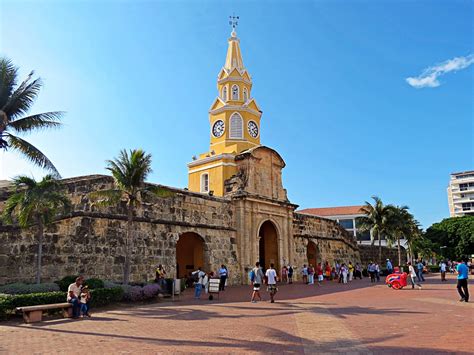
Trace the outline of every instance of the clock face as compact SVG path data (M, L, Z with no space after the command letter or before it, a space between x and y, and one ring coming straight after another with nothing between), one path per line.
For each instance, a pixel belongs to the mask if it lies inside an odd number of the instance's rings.
M225 123L221 120L217 120L214 124L212 128L212 134L217 138L221 137L224 134L225 130Z
M255 138L257 137L259 132L258 133L258 128L257 124L253 121L249 121L248 124L248 131L251 137Z

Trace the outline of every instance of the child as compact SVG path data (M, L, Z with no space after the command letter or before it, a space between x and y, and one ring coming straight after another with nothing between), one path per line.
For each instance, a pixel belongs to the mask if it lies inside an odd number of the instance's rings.
M88 316L86 317L91 317L88 311L88 306L87 304L91 298L91 297L88 286L84 286L83 288L82 286L80 297L80 309L83 317Z

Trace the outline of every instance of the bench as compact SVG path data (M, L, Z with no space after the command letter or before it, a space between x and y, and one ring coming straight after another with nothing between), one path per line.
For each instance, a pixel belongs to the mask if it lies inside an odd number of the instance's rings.
M21 307L17 307L16 310L18 312L22 312L24 321L27 323L42 322L42 316L44 311L55 309L61 309L64 317L68 318L72 317L72 303L58 303L56 304L51 304L31 306Z

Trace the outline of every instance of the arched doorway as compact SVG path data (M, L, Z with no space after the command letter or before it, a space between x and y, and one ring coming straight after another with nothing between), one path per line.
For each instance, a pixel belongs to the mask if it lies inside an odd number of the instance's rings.
M191 272L195 270L199 267L205 268L204 261L204 241L197 233L187 232L180 236L176 245L176 273L178 278L184 278Z
M261 265L264 270L270 267L271 262L275 265L275 269L279 271L278 238L277 231L273 223L269 221L265 221L261 226L259 232L259 260Z
M307 253L308 265L312 265L314 268L318 263L319 256L318 253L318 248L314 242L309 241L307 247Z

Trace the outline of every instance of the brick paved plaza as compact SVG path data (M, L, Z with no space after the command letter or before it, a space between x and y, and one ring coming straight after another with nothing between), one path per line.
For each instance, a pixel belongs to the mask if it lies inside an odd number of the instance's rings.
M423 285L423 290L392 290L381 284L372 286L368 279L358 280L346 286L330 282L319 288L300 284L280 286L277 303L262 302L255 304L249 303L249 287L232 287L225 291L218 301L193 301L189 290L177 301L95 311L91 320L52 319L35 325L25 325L18 320L0 323L0 352L13 354L34 353L79 353L84 348L83 354L110 353L261 353L265 352L282 353L326 353L330 352L351 353L427 353L472 353L474 342L472 334L474 317L474 303L459 303L454 277L450 275L447 283L441 284L437 275L432 275Z

